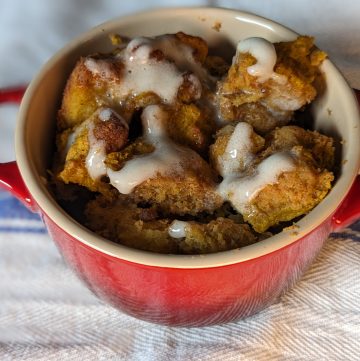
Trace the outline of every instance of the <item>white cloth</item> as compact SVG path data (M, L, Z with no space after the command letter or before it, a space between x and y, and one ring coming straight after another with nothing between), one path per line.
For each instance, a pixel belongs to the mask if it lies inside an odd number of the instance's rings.
M31 214L9 195L0 192L0 360L213 360L354 360L360 356L360 223L330 238L314 265L294 288L262 313L238 322L206 328L175 328L153 325L122 314L94 297L65 265L37 216ZM286 0L260 1L172 1L166 0L134 2L83 0L45 1L0 0L0 87L27 83L49 57L74 36L109 18L154 6L204 5L208 3L251 11L286 24L299 32L315 35L318 44L332 55L354 86L360 88L360 35L359 26L360 2L328 0L290 2ZM11 142L17 107L13 106L0 106L0 162L14 159Z

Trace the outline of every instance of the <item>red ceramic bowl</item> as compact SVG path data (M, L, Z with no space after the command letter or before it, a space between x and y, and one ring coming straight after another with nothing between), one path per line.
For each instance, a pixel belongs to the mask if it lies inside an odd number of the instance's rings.
M326 90L312 107L316 128L344 142L339 153L341 166L335 185L327 197L313 210L297 223L299 229L284 231L259 243L239 249L202 256L167 255L144 252L113 243L96 235L70 217L57 203L47 188L46 170L49 166L53 151L55 119L65 82L78 57L94 52L111 50L107 34L115 32L126 36L153 35L183 31L204 37L212 47L224 52L227 46L236 44L240 39L251 36L261 36L273 41L294 39L297 34L280 25L265 19L238 11L206 8L182 8L157 10L117 19L91 30L72 42L54 56L42 69L29 86L22 101L19 113L16 135L16 162L0 165L0 182L33 210L40 213L50 234L66 261L97 296L126 313L148 321L171 325L201 326L231 321L250 315L265 308L300 277L313 261L331 231L347 225L359 217L360 209L358 172L360 163L360 120L355 96L339 72L330 61L326 60L322 67L326 82ZM222 24L219 32L213 29L215 23Z

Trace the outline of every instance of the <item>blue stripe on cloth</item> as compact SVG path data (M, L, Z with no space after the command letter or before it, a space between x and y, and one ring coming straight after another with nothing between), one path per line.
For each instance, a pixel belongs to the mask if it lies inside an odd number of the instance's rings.
M47 231L45 227L41 228L29 227L23 227L25 228L18 227L4 226L0 226L0 233L32 233L43 234L47 233Z
M7 218L13 218L30 220L38 220L40 219L39 215L30 211L18 200L12 196L5 193L1 193L0 202L0 219Z
M337 233L331 233L330 236L331 238L336 239L344 239L344 238L353 240L354 241L360 242L360 236L352 233L343 232Z
M353 230L354 231L360 232L360 220L356 222L349 226L349 228Z

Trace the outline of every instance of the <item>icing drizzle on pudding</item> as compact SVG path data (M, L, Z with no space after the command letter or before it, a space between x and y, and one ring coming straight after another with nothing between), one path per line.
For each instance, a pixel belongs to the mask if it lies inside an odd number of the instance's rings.
M105 166L106 153L105 148L105 142L95 138L93 133L94 123L89 121L86 125L88 129L89 151L86 160L86 167L91 178L96 180L104 175L108 176L112 185L122 194L130 194L134 188L147 180L160 175L181 175L184 171L184 167L192 158L194 152L187 148L174 143L166 134L165 125L168 115L159 105L152 105L145 108L141 116L145 140L154 146L155 150L151 153L135 157L126 162L122 169L115 171ZM282 173L293 170L295 163L292 155L288 152L278 152L261 161L252 173L244 173L255 157L251 150L251 126L246 123L239 122L235 128L229 140L224 154L222 158L223 180L217 187L217 191L224 201L228 201L240 212L244 211L249 202L267 185L276 183ZM102 109L97 116L105 120L109 118L108 110ZM179 231L174 230L172 234L184 234ZM239 165L242 161L245 166L239 169ZM181 224L175 223L174 228Z
M180 174L184 171L182 164L191 159L193 152L189 149L176 144L170 140L167 136L164 124L167 118L167 114L159 105L151 105L144 109L141 117L142 119L145 140L154 146L155 151L149 154L137 156L126 162L123 168L118 171L113 170L105 166L106 152L105 141L96 139L94 135L94 122L90 119L85 123L88 130L89 151L85 162L88 173L93 180L98 180L101 176L108 175L111 184L122 194L129 194L139 184L158 175L163 175L171 173ZM107 110L102 109L98 115L104 120L108 119Z
M174 220L170 225L168 229L168 234L173 238L182 238L186 237L186 230L188 226L189 228L189 223L184 221L176 220Z
M89 57L85 59L85 65L87 68L89 70L94 74L106 79L106 80L110 80L112 79L114 75L113 71L110 67L110 63L106 60L102 59L95 59Z
M167 114L159 105L152 105L145 108L141 116L143 125L144 132L143 136L147 142L153 145L155 149L152 153L135 157L125 163L124 167L117 172L107 168L107 174L112 185L122 194L128 194L132 192L134 188L148 179L156 177L154 176L171 174L176 175L181 175L184 171L183 165L184 165L193 158L194 153L189 149L176 144L168 138L166 132L164 124L167 118Z
M106 153L106 141L101 139L97 139L94 132L96 125L101 122L115 121L122 124L120 125L128 131L128 125L126 121L118 114L109 108L99 108L95 113L89 120L85 122L88 132L89 151L87 155L85 163L90 177L94 180L98 180L107 173L107 169L105 165Z
M254 159L254 155L251 150L252 146L251 133L252 135L252 127L247 123L243 122L239 122L236 126L228 142L224 153L218 158L220 169L219 168L220 173L223 177L229 175L236 173L248 166L252 161Z
M97 139L94 133L96 125L100 122L105 122L113 120L120 122L122 126L128 130L128 124L120 115L110 108L99 108L91 117L75 128L73 132L69 134L65 149L66 155L80 134L81 135L86 128L88 133L87 135L89 147L88 153L85 160L85 165L89 175L94 180L98 180L103 176L107 174L107 169L105 164L106 154L106 141L104 140Z
M277 59L276 51L274 45L270 42L263 38L257 37L251 37L238 42L237 49L235 59L241 54L248 53L253 56L258 61L253 65L247 68L247 72L251 75L257 78L258 82L262 83L270 79L270 78L282 84L286 83L287 77L283 75L275 73L273 69L276 63Z
M279 152L273 154L259 163L253 174L247 175L240 173L226 176L219 186L218 189L219 194L226 200L230 201L234 207L241 213L245 210L247 205L265 186L277 183L279 176L283 173L291 171L294 169L295 163L293 158L289 152Z
M142 37L136 38L129 42L127 49L130 59L134 54L139 53L136 55L144 60L142 61L147 61L155 50L160 50L163 55L169 60L173 62L180 71L186 71L190 70L192 72L199 78L204 80L211 78L206 71L194 56L194 49L181 41L175 35L162 35L154 38Z
M217 191L225 201L229 201L240 213L244 211L249 203L262 189L268 185L277 183L279 177L282 173L294 170L295 163L292 155L288 152L279 152L275 153L261 161L254 169L250 168L255 159L255 155L252 151L253 141L251 137L253 130L250 124L243 122L239 122L236 126L231 135L226 146L225 151L218 159L220 168L220 173L223 177L222 181L218 186Z
M199 79L205 80L210 78L205 70L195 58L193 53L195 49L183 43L173 35L165 35L153 38L138 37L130 41L126 47L118 54L114 57L113 61L122 63L121 74L116 74L121 79L112 85L110 92L114 98L121 102L125 98L151 92L157 94L165 104L172 104L175 100L179 90L184 83L184 81L188 82L192 92L194 100L200 99L202 91L202 86ZM87 58L84 65L95 75L102 77L106 79L114 75L114 71L111 67L111 63L101 59Z
M95 125L94 122L89 122L87 126L88 131L89 151L86 158L85 162L87 170L90 176L94 180L99 180L102 176L106 174L106 166L104 162L106 157L105 147L106 149L105 141L96 139L94 133L94 129Z

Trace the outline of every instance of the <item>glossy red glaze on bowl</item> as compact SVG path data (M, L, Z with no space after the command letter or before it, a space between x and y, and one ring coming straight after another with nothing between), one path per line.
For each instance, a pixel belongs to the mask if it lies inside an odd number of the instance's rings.
M129 314L147 321L170 325L195 326L208 325L232 321L255 313L274 302L275 299L298 279L308 267L320 250L331 228L331 220L323 224L305 237L282 249L258 258L228 266L196 269L183 269L156 267L136 264L118 259L104 254L79 242L61 230L49 219L45 216L45 222L51 235L67 261L76 271L94 293L114 306Z
M292 38L295 34L279 25L258 17L240 12L220 9L193 9L159 10L113 21L93 30L76 40L50 60L31 84L21 105L17 135L17 161L0 165L0 185L22 200L27 207L40 213L50 234L66 261L95 294L124 312L147 321L170 325L199 326L222 323L245 317L261 310L270 304L299 278L313 261L331 231L345 226L360 217L360 180L356 175L359 168L359 148L357 136L360 124L354 96L336 69L329 62L325 68L329 83L327 91L318 102L316 117L319 121L318 126L331 134L347 127L342 166L335 186L325 200L298 223L298 227L242 249L201 256L159 255L131 249L105 240L89 231L69 217L57 204L48 190L45 178L51 146L55 115L64 84L70 70L79 56L101 48L106 34L118 29L128 35L145 35L141 28L157 33L171 32L179 26L193 34L208 35L214 45L219 40L218 35L211 27L215 21L222 21L222 31L230 38L236 29L245 36L266 36L271 40ZM341 129L337 127L337 118L331 118L329 114L336 113L339 104L344 123ZM12 97L0 92L0 100L15 101L20 93L13 90ZM339 97L342 103L335 103ZM349 108L348 114L343 111ZM341 87L341 93L336 93Z

